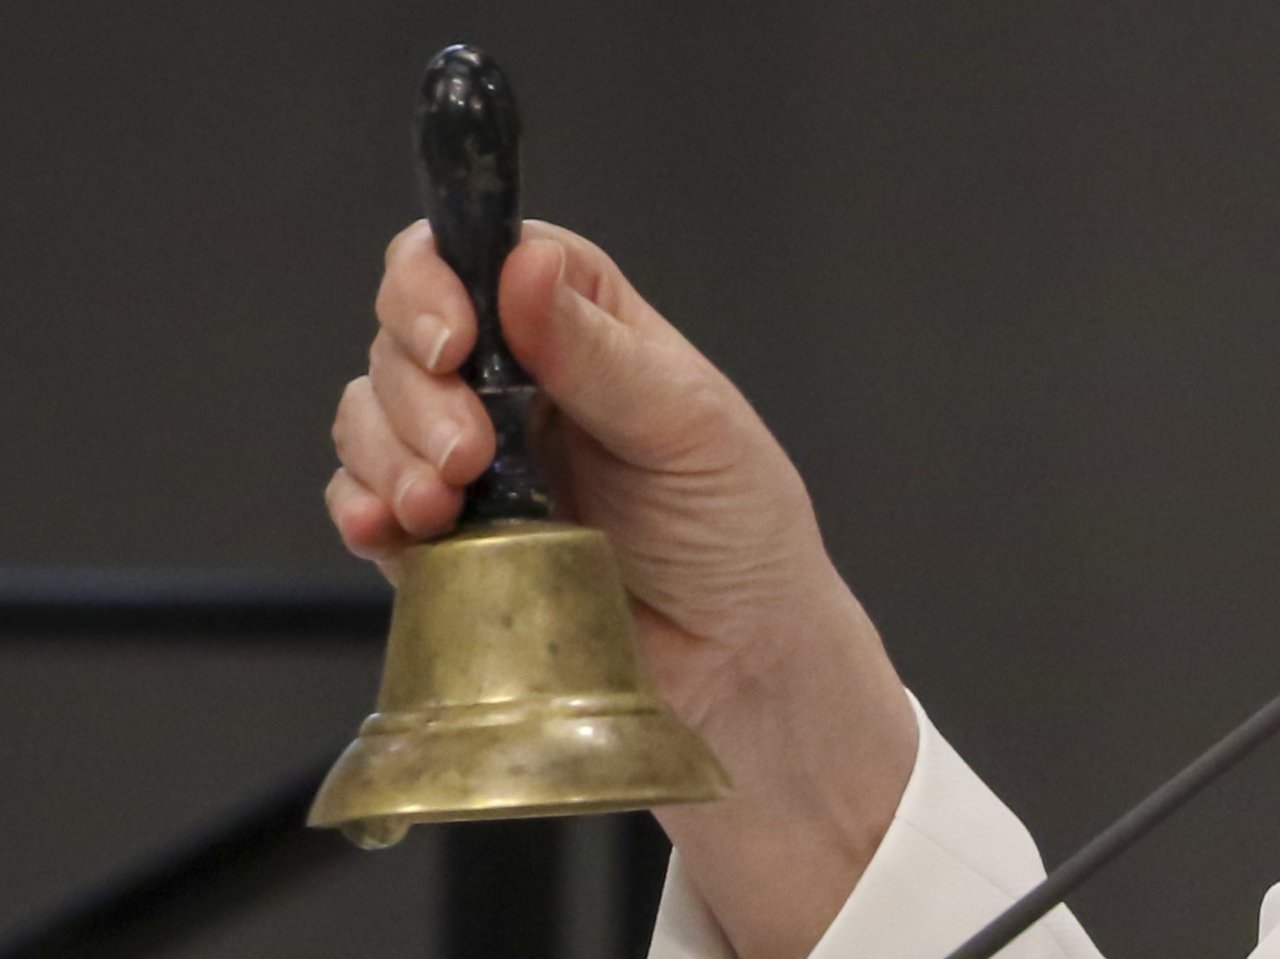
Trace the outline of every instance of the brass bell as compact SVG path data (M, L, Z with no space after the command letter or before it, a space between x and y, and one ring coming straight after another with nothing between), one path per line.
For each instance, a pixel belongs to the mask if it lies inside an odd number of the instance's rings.
M439 53L425 71L416 113L415 136L420 184L437 248L470 291L478 320L478 345L462 371L493 419L498 445L493 465L470 487L457 533L408 550L395 602L377 709L328 774L311 808L308 825L339 828L360 847L381 848L399 841L413 823L609 812L715 799L728 787L728 778L706 746L658 699L638 657L628 600L612 550L602 532L551 520L549 498L529 454L526 433L538 390L505 347L496 312L498 276L519 235L519 121L510 87L492 60L472 47L454 46Z

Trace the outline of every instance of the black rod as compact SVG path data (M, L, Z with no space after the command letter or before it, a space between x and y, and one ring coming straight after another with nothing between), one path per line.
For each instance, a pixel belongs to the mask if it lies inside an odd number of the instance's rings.
M414 133L415 163L423 205L438 251L466 287L476 313L477 341L460 374L469 387L475 390L494 424L496 449L492 463L467 490L461 519L463 523L502 519L538 519L549 515L550 501L545 481L534 463L528 433L539 390L511 353L503 336L497 308L499 281L505 260L520 239L520 119L511 85L492 57L472 46L454 45L436 55L425 70L416 104Z
M367 586L344 580L234 571L93 569L0 570L0 632L77 635L162 634L167 641L229 633L298 641L379 640L385 635L391 600L390 588L371 581Z
M1280 700L1279 696L1265 705L1186 767L1114 822L1048 875L1046 879L949 955L946 959L989 959L1047 913L1090 877L1129 848L1208 785L1217 779L1280 729Z
M625 875L623 881L626 891L624 898L625 914L623 925L623 940L629 944L627 959L645 959L651 941L671 852L671 843L653 816L646 812L623 814Z
M563 887L556 880L557 853L566 827L564 818L533 818L526 819L449 823L442 825L444 862L448 881L443 892L442 908L444 955L457 959L556 959L555 929Z
M329 764L329 760L272 791L244 811L158 860L127 873L0 945L0 959L131 959L153 953L192 936L240 909L260 903L269 893L291 887L298 876L358 855L334 835L306 829L303 824L312 796Z

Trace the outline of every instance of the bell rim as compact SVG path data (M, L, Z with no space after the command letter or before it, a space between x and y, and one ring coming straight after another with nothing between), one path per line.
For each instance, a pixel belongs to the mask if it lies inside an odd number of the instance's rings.
M467 750L455 725L446 729L427 722L417 728L357 737L337 760L317 793L306 822L312 828L342 828L362 820L407 825L430 823L582 815L641 810L667 804L708 802L723 797L730 787L730 778L707 746L664 707L648 711L602 716L531 716L496 731L500 741L493 743L494 727L474 726L478 748ZM432 767L433 758L452 762L449 768ZM515 768L532 756L531 768ZM590 726L592 738L579 734Z

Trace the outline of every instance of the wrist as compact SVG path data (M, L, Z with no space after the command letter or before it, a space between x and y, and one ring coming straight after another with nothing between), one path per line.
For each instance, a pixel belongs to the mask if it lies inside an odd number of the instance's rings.
M856 884L889 825L914 762L916 739L915 716L873 626L829 562L811 579L809 595L763 627L775 634L755 637L749 653L736 662L698 729L727 768L734 784L729 798L704 806L666 807L655 814L682 855L687 871L742 959L804 956L818 940Z

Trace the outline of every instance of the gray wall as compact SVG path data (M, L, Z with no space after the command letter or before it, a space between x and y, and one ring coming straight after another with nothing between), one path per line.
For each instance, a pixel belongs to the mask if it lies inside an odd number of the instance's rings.
M6 0L0 12L0 440L0 564L229 567L365 576L329 532L319 495L332 464L326 427L341 385L361 370L383 243L415 213L405 134L407 97L425 57L462 38L490 47L511 73L526 109L527 209L598 239L660 307L743 386L805 471L838 563L875 616L902 671L952 738L1027 820L1054 862L1276 690L1280 553L1280 14L1272 3L1222 2L583 3L50 2ZM370 703L378 652L51 644L19 636L0 652L0 934L345 739ZM1280 836L1273 823L1280 763L1274 746L1072 901L1111 959L1244 954L1262 891L1280 876ZM422 844L300 883L180 955L431 955L421 916L431 861Z

